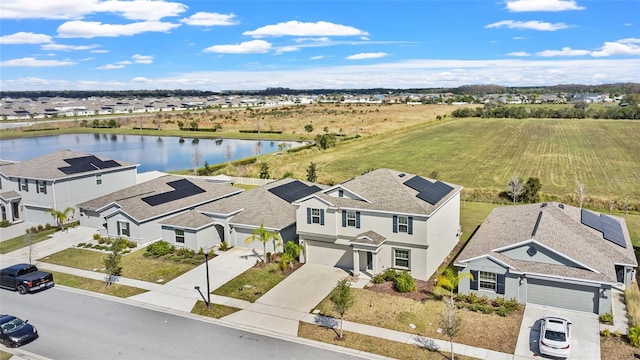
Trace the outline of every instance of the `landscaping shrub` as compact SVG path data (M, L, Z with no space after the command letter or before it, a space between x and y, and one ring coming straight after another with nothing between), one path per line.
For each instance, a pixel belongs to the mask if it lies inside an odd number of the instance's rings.
M389 268L388 268L382 273L385 281L394 281L398 275L398 273L395 269Z
M479 307L479 311L485 314L489 314L493 313L494 310L492 306L488 305L480 305Z
M45 226L45 230L50 230L52 227L53 226L49 223L46 223Z
M629 328L627 336L627 338L630 344L635 347L640 347L640 326L636 326Z
M507 300L505 304L505 308L506 307L508 312L510 313L511 312L519 309L520 305L516 299L514 298L510 298L512 299Z
M610 330L607 328L604 329L600 331L600 335L604 337L609 337L610 335Z
M502 305L497 308L497 314L503 317L507 316L508 314L508 312L505 306Z
M473 292L472 292L468 294L467 298L467 302L470 304L477 304L478 302L478 298L477 293Z
M224 251L228 250L228 245L226 241L222 241L220 244L220 250Z
M610 313L605 313L600 315L599 318L600 322L610 324L614 323L613 322L613 314L609 312Z
M95 234L93 234L93 239L95 240L99 240L101 239L101 235L97 233Z
M10 224L9 220L5 219L4 218L1 222L0 220L0 227L8 227Z
M292 241L289 241L285 243L283 247L284 253L291 257L293 259L297 261L299 260L299 257L301 249L300 245Z
M488 297L489 296L484 295L480 297L479 296L477 304L484 306L489 306L491 302Z
M129 248L133 248L137 247L138 243L132 240L127 240L126 245Z
M493 305L497 307L504 307L506 302L505 298L503 297L497 297L497 298L493 300Z
M375 284L380 284L384 282L385 280L382 274L381 273L377 273L379 274L374 275L372 279L372 283Z
M150 256L157 257L164 256L171 253L175 252L175 247L169 243L165 241L158 241L147 246L145 254L142 256Z
M40 223L37 227L37 231L40 232L44 231L44 226L41 224Z
M107 238L101 237L97 240L99 244L103 244L107 242L108 240Z
M184 258L193 258L195 255L195 251L190 249L185 248L181 248L175 251L175 255Z
M397 291L402 293L416 291L416 283L412 276L406 271L402 271L394 280L394 285Z

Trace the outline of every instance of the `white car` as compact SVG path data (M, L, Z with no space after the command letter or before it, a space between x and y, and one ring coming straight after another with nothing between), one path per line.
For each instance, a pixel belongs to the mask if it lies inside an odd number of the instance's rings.
M565 317L547 315L541 319L540 331L539 348L541 354L554 357L568 358L570 354L570 337L571 321Z

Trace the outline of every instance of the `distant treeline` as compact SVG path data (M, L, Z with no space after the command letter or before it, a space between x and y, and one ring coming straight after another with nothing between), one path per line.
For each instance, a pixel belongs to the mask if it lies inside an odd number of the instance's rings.
M589 108L583 104L576 104L576 106L568 106L560 108L549 108L536 105L528 107L524 106L511 106L501 105L487 106L474 109L472 108L460 108L453 111L451 116L458 117L500 118L513 118L517 119L536 118L553 118L576 119L590 118L597 119L640 119L640 107L635 105L631 106L614 106L603 108Z
M36 99L42 97L84 98L93 96L102 97L127 98L199 97L233 95L262 96L295 95L360 94L372 95L381 94L392 94L397 95L403 93L423 94L432 93L452 93L460 95L513 94L603 93L624 94L640 92L640 83L617 83L615 84L587 85L576 84L530 87L508 87L490 84L482 85L467 85L451 88L410 88L406 89L396 88L339 89L293 89L280 87L268 88L261 90L234 90L212 91L175 89L171 90L92 90L88 91L62 90L18 91L0 91L0 97L23 98Z

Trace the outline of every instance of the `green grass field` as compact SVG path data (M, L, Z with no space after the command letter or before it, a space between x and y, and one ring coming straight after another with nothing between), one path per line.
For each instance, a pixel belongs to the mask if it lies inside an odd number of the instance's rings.
M313 160L317 165L319 182L339 183L370 169L386 167L427 176L433 171L438 171L440 179L472 188L481 188L506 192L508 180L516 173L522 178L539 177L543 186L541 192L560 196L573 193L576 181L584 182L588 195L609 198L620 198L628 194L638 203L640 196L640 121L543 119L452 119L436 123L412 127L406 130L354 140L323 152L316 150L263 158L269 165L272 174L277 177L291 170L296 177L305 178L308 165Z

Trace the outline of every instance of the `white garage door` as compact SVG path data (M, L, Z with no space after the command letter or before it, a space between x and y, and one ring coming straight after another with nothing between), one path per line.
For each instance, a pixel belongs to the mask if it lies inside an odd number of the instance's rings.
M556 282L547 280L533 279L527 279L527 302L532 303L594 313L598 313L599 288L581 285Z
M353 257L351 248L345 245L338 245L323 242L306 240L306 262L327 265L348 269L353 269Z

